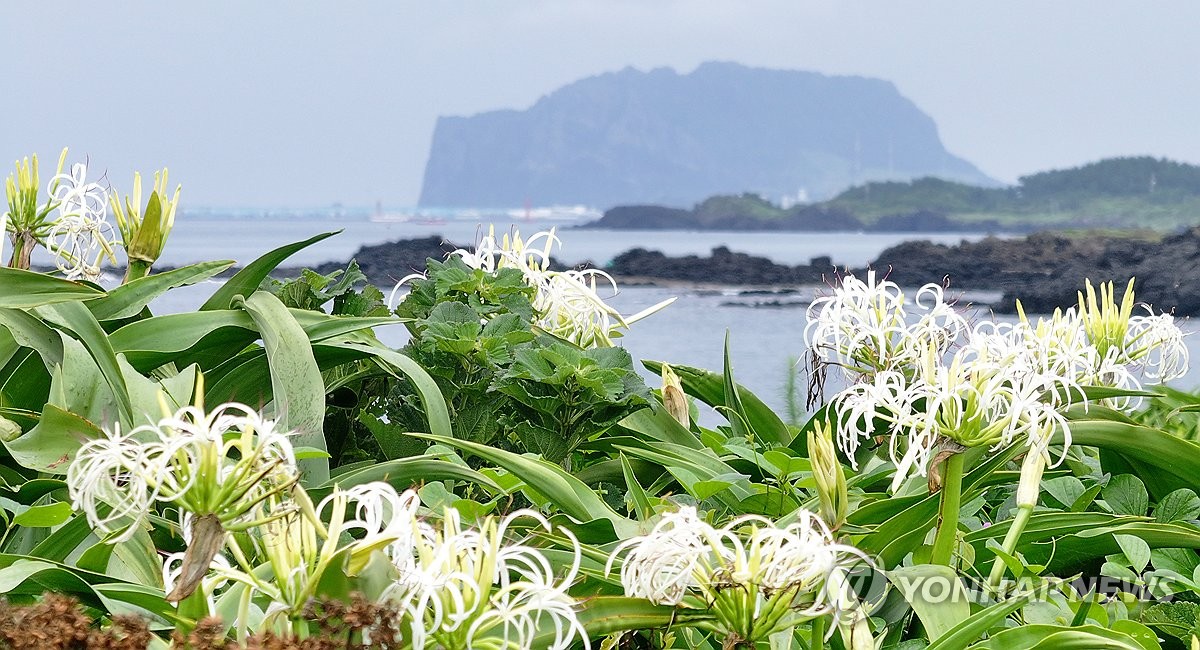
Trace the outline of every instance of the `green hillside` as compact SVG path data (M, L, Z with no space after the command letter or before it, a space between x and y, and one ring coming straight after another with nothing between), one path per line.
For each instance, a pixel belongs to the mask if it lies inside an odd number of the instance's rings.
M873 182L847 190L823 205L850 212L869 226L885 216L923 211L938 213L959 222L974 223L989 221L1013 228L1056 227L1147 227L1165 230L1200 223L1200 167L1147 156L1108 159L1069 169L1048 171L1021 177L1017 185L1004 188L984 188L932 178L924 178L909 182Z

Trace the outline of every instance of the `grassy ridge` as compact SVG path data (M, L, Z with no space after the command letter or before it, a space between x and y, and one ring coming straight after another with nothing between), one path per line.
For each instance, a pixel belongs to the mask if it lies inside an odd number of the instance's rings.
M1071 169L1048 171L1022 177L1014 187L987 188L934 178L922 178L907 182L874 182L856 186L823 203L800 205L784 209L752 193L711 197L688 210L626 205L610 210L600 224L615 227L677 227L798 230L934 231L959 229L1029 231L1050 228L1147 228L1166 232L1196 224L1200 217L1200 167L1152 157L1110 158Z

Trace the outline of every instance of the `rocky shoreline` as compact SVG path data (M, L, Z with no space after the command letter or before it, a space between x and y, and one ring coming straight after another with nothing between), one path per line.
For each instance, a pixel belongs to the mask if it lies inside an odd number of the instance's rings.
M1085 279L1095 282L1112 280L1122 285L1134 276L1139 300L1180 316L1200 314L1200 227L1154 240L1127 236L1073 235L1038 233L1019 238L990 238L949 246L916 239L884 250L869 266L903 286L912 287L931 282L945 283L950 289L1001 292L1003 297L992 307L998 312L1013 312L1017 298L1029 312L1043 313L1074 304ZM669 257L660 252L636 248L618 255L603 269L622 281L646 284L687 284L695 286L786 287L825 285L840 272L865 273L866 269L847 269L828 257L813 258L808 264L788 266L719 246L707 256ZM441 258L459 246L436 236L362 247L354 257L370 281L386 287L405 275L422 270L428 257ZM315 270L325 273L345 266L328 262ZM281 269L281 275L295 275L296 269Z

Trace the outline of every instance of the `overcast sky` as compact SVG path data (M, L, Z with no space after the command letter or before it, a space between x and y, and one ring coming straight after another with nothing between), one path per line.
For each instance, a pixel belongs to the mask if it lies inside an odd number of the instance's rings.
M34 152L51 161L64 144L107 171L114 186L126 188L133 171L170 165L172 178L185 184L185 205L321 207L333 203L398 206L415 204L436 116L526 107L542 95L576 79L632 65L644 69L667 65L686 73L705 60L886 78L936 120L947 148L1005 182L1029 172L1117 155L1153 154L1200 164L1200 1L1100 2L1093 0L908 1L702 0L420 0L146 2L45 2L31 0L0 3L0 162Z

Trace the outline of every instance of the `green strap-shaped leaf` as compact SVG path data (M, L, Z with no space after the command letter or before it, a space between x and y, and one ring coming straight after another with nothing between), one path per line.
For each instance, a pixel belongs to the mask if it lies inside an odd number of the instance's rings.
M271 372L271 384L276 417L283 429L295 432L295 447L310 447L323 451L328 450L324 436L325 394L324 384L308 338L303 329L279 299L268 292L257 291L248 298L236 301L253 319L262 338ZM302 483L306 486L320 485L329 479L328 458L309 458L299 462Z
M416 362L407 356L378 344L372 344L358 340L330 340L322 342L322 346L333 347L356 352L367 358L373 357L389 372L401 374L410 381L417 390L426 414L431 433L448 438L453 437L451 422L445 399L433 378Z
M531 488L550 501L567 515L581 522L604 520L611 522L618 539L624 539L637 534L637 524L613 511L597 493L581 481L558 466L540 459L527 457L474 442L435 435L415 433L411 435L428 439L466 451L503 468L522 480Z
M763 441L777 441L785 445L790 441L792 436L786 424L769 407L744 386L736 385L736 391L745 422ZM732 408L725 398L725 379L724 375L697 368L672 364L671 367L679 377L685 392L713 407ZM642 361L644 366L654 372L661 372L662 362Z
M963 650L982 636L985 632L999 624L1010 615L1029 602L1041 596L1043 592L1039 589L1034 589L989 607L963 620L932 642L925 650Z
M305 240L280 247L265 254L238 272L218 289L199 309L203 311L229 309L234 298L239 295L249 295L258 289L264 279L282 262L296 252L318 242L341 232L340 230L320 234Z
M113 348L106 333L91 312L81 302L64 302L38 308L38 313L52 320L58 325L66 329L70 335L81 343L95 362L106 382L112 390L121 417L126 425L131 425L135 418L124 379Z
M65 474L79 447L89 440L100 437L103 433L97 425L82 417L50 404L46 404L37 425L32 430L13 440L2 443L16 462L24 467L47 473Z
M234 261L212 261L199 263L160 273L139 278L109 291L107 295L88 301L84 303L99 321L127 318L137 315L152 301L169 290L177 287L190 285L206 280L231 267Z
M40 273L0 266L0 307L11 308L29 308L56 303L94 298L105 295L103 291L84 284L65 280Z
M134 322L119 328L110 335L110 341L115 351L124 354L129 362L140 371L146 372L172 361L177 361L184 351L192 353L213 349L230 358L258 338L254 321L242 309L160 315Z
M922 564L906 567L899 567L887 572L887 579L895 585L921 621L929 638L935 640L952 629L956 624L970 617L970 601L963 585L954 569L942 565Z
M627 630L658 629L676 626L684 627L715 618L709 611L690 610L654 604L644 599L616 596L598 596L587 599L587 605L578 612L578 620L591 638L599 638ZM530 644L530 648L545 648L551 646L555 638L555 630L548 628L537 635Z
M1188 524L1166 524L1153 521L1146 517L1117 516L1104 513L1043 512L1032 515L1018 542L1017 550L1025 554L1028 560L1037 563L1048 562L1050 570L1063 574L1078 570L1106 555L1123 552L1117 537L1126 536L1140 538L1150 549L1167 548L1183 548L1200 549L1200 530ZM1008 520L967 534L965 540L975 546L977 553L984 554L988 540L1002 540L1012 523Z
M61 365L63 361L63 343L59 333L25 310L8 308L0 308L0 326L8 330L16 344L33 349L40 355L49 370L52 365Z
M1092 446L1119 453L1128 458L1153 468L1159 473L1171 475L1170 488L1189 487L1195 492L1200 492L1200 445L1177 437L1157 429L1121 422L1105 420L1071 421L1070 428L1073 444ZM1158 478L1152 474L1141 474L1148 481ZM1062 442L1061 432L1056 438L1056 442Z
M1124 626L1124 630L1108 629L1094 625L1072 627L1044 624L1027 624L999 632L987 640L971 647L978 650L1007 650L1019 648L1027 650L1156 650L1162 647L1149 629L1133 621L1118 621L1122 623L1133 623L1133 626Z
M387 482L401 491L415 484L433 481L450 480L469 481L497 491L501 490L500 486L484 475L466 466L427 456L416 456L372 464L363 468L341 474L329 480L326 484L309 491L314 500L320 499L336 486L344 490L357 485L378 481Z

